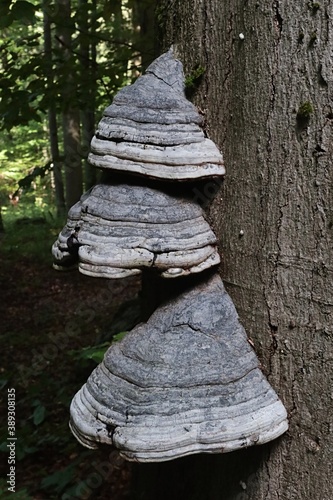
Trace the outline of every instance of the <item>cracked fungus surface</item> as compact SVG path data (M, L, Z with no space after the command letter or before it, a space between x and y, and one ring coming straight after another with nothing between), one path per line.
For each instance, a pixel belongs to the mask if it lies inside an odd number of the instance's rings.
M242 447L266 442L282 434L288 426L284 407L260 370L258 360L248 341L233 304L218 275L214 275L158 308L148 321L136 327L120 342L111 346L105 356L103 363L99 365L73 400L71 408L71 428L76 437L88 447L94 447L100 442L106 442L119 448L121 454L129 460L148 461L163 461L193 453L231 451Z

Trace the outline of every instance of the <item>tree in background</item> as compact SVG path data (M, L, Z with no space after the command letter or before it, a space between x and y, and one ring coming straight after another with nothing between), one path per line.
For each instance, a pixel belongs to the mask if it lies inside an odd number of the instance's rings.
M199 65L206 69L194 100L205 113L208 134L221 148L224 154L227 173L223 186L208 184L201 203L206 204L215 196L209 214L220 240L222 259L221 274L238 310L242 322L253 343L269 381L284 402L289 412L290 430L276 442L227 455L194 456L170 463L137 466L136 498L154 499L229 500L327 500L333 497L333 484L331 480L333 437L332 363L333 273L333 171L332 96L333 88L332 65L333 41L332 28L333 2L292 2L285 0L266 2L246 2L242 0L184 0L180 2L161 0L158 11L159 25L165 29L164 49L173 44L187 74Z
M83 188L88 189L96 180L92 171L86 161L91 138L94 132L96 111L102 109L110 103L115 92L138 74L133 71L133 63L139 73L143 64L148 64L154 57L153 37L147 33L154 30L154 25L146 21L147 15L151 16L151 9L144 8L147 2L154 12L154 2L147 0L140 3L129 0L54 0L32 1L18 0L4 0L0 7L0 25L3 35L1 45L0 68L0 127L9 132L24 125L31 129L33 123L40 123L39 129L44 136L47 129L48 143L46 165L36 167L20 185L29 184L34 177L52 168L57 208L59 213L79 200ZM7 144L2 149L2 155L11 156L12 152ZM144 30L145 42L140 41ZM138 10L143 14L138 21ZM139 21L145 26L142 30Z
M49 139L50 155L52 160L53 168L56 206L58 215L65 212L66 203L65 202L64 185L61 173L61 162L59 148L57 117L57 111L54 99L49 103L48 110L48 121ZM55 78L53 63L52 38L51 27L51 22L46 0L44 1L43 8L43 24L44 46L46 92L52 92Z

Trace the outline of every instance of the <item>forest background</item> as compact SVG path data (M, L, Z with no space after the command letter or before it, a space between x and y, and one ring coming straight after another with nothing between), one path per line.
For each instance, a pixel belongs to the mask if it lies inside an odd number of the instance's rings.
M83 189L89 189L96 181L95 169L91 169L86 161L90 142L103 109L111 102L113 96L123 85L131 83L154 57L155 40L154 35L154 2L147 0L142 2L114 0L80 0L75 2L67 0L35 2L3 0L0 7L1 55L0 65L1 71L0 87L1 165L0 173L2 182L1 203L5 209L9 196L13 205L17 202L23 190L31 188L38 191L33 202L42 205L39 186L50 197L47 201L49 208L55 206L59 215L77 201Z
M190 500L330 500L333 496L331 476L332 423L333 198L333 111L332 106L333 4L328 0L317 2L218 0L99 1L79 2L64 0L48 3L1 0L0 152L2 227L0 269L2 347L0 373L4 409L7 390L15 387L17 418L17 478L15 498L40 500L94 498L101 499ZM103 111L119 87L131 82L160 51L158 36L164 49L173 43L190 82L198 69L200 84L192 92L193 101L204 114L207 133L222 149L228 173L206 212L217 236L222 260L219 270L262 365L263 371L287 408L290 428L280 441L227 454L195 455L163 464L126 464L109 448L91 452L78 445L68 430L68 407L74 393L83 384L110 342L117 341L138 319L137 280L91 280L77 273L55 273L51 266L50 247L63 223L64 212L95 179L85 161L90 137ZM0 498L13 498L4 479L0 484ZM7 458L6 426L2 428L0 449ZM1 478L7 478L7 461ZM158 30L153 34L155 16Z
M7 420L3 418L1 428L0 452L3 457L0 478L0 497L27 500L94 498L127 498L131 471L125 462L108 449L91 453L75 442L68 429L68 406L73 395L99 361L114 335L136 322L138 280L107 284L102 280L87 280L75 273L57 275L52 269L51 246L63 224L67 211L96 181L96 170L89 167L86 160L91 139L104 108L110 104L114 95L121 87L134 81L155 57L157 44L154 19L156 2L151 0L15 0L1 0L0 7L0 224L1 341L2 351L0 371L1 405L6 408L7 389L14 387L16 392L16 488L14 496L8 489ZM130 301L125 310L126 322L122 310L114 316L124 299Z

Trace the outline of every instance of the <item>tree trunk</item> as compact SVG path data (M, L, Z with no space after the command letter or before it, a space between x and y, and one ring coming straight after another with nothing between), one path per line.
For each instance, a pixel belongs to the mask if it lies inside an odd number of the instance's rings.
M222 188L212 181L208 183L203 202L212 201L208 216L219 238L222 258L221 274L271 384L285 404L289 413L290 430L278 440L267 445L220 456L199 455L164 464L137 465L132 498L156 499L265 500L330 500L333 496L333 483L331 478L333 439L332 351L333 283L333 218L332 201L333 171L330 164L333 153L332 121L333 117L331 98L333 88L332 63L333 35L332 31L333 5L327 0L320 3L279 1L257 2L206 0L185 0L178 2L164 0L158 6L159 21L165 19L164 49L173 44L188 73L198 64L205 68L204 78L195 96L195 102L205 112L208 134L221 148L224 154L227 174Z
M136 36L134 45L141 58L141 64L144 71L158 54L156 54L155 12L156 2L155 0L130 0L129 6L132 10L132 17L134 32Z
M96 46L97 40L94 36L96 27L96 0L89 4L87 0L80 0L79 5L80 19L79 23L80 33L79 39L80 43L80 62L81 66L80 70L81 96L81 103L82 143L81 148L84 161L84 171L85 189L88 190L96 183L96 169L91 166L87 160L88 154L90 150L90 144L95 131L95 113L96 91L96 69L97 65L96 58Z
M4 233L5 232L2 216L2 210L1 210L2 208L0 204L0 238Z
M63 78L62 95L62 104L63 108L62 117L63 134L64 148L65 180L66 191L65 196L67 210L78 201L82 193L82 172L81 155L80 132L80 116L78 106L77 91L74 74L75 70L75 61L73 56L71 39L73 27L71 16L71 7L70 0L57 0L60 8L59 13L59 20L57 28L58 36L62 50L63 58L61 69Z
M79 110L71 107L65 110L63 114L63 127L64 145L65 167L66 195L66 206L68 210L73 205L80 199L82 192L82 185L83 181L82 176L81 151L80 136L80 129Z
M49 129L50 145L51 155L53 164L53 168L55 191L57 213L59 217L65 213L66 206L65 201L64 186L62 174L62 163L60 159L58 137L58 133L56 111L53 105L48 111L48 119Z
M44 50L47 79L47 89L50 94L49 98L50 102L48 112L48 120L50 144L51 157L53 164L53 168L55 191L57 213L60 217L65 211L65 204L64 187L61 169L61 164L59 150L57 121L55 104L52 98L52 90L54 78L54 73L52 59L52 48L51 25L50 19L46 9L47 5L44 1L43 19L44 29Z

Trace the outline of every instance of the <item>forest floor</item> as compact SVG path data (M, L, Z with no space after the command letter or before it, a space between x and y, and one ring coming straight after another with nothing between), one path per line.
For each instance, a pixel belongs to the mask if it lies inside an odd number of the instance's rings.
M77 272L58 272L53 269L50 248L60 228L45 221L40 224L28 219L10 224L0 238L0 303L1 355L0 366L1 406L6 410L8 389L15 389L16 414L15 469L15 496L10 492L5 479L0 481L0 498L22 500L82 499L121 500L129 498L132 465L121 459L116 451L107 446L96 450L85 449L75 439L68 428L69 406L73 396L86 380L106 346L105 342L120 304L137 296L139 288L138 278L112 281L88 278ZM7 478L9 471L9 459L7 419L4 415L1 426L0 450L5 459L1 461L4 467L0 478Z

